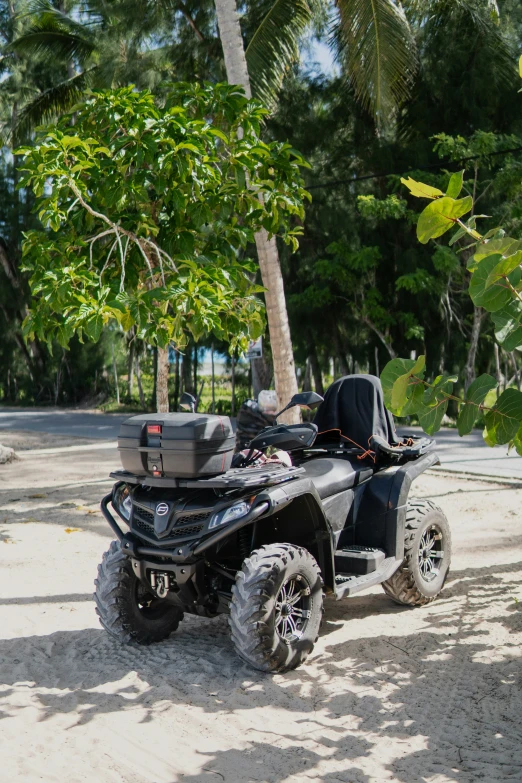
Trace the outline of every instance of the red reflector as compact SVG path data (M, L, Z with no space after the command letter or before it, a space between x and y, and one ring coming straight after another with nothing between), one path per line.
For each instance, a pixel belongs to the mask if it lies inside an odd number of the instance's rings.
M149 435L161 435L162 431L162 429L161 425L148 425L147 427L147 431Z

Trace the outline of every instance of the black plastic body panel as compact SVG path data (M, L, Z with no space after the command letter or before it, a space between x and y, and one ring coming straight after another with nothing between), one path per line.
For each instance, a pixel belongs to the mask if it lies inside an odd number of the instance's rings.
M409 462L399 467L391 467L377 473L366 486L353 521L353 540L349 543L385 549L387 557L394 557L402 560L404 553L404 529L408 496L411 485L415 478L430 467L440 462L436 453L429 453L417 460Z
M258 449L263 451L269 447L274 447L288 452L310 447L313 443L317 435L317 426L312 423L305 423L290 425L275 425L264 430L251 440L249 445L251 449Z

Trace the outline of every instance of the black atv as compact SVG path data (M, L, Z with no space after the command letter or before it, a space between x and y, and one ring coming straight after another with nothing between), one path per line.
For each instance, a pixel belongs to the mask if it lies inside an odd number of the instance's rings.
M117 537L104 556L95 581L97 613L104 628L121 641L143 644L160 641L176 630L185 612L211 617L228 612L233 643L241 658L262 671L285 671L299 666L312 650L319 631L323 609L323 589L341 599L378 583L398 603L419 607L434 600L443 587L451 560L451 534L445 515L430 500L408 500L411 483L421 473L438 462L433 441L425 437L397 438L391 414L384 407L380 380L370 375L353 375L334 382L323 399L311 391L296 395L288 406L320 407L313 423L268 426L250 442L250 450L236 455L232 464L234 437L229 418L195 413L154 414L131 417L121 425L119 447L124 470L110 475L118 481L100 504L104 515ZM129 529L125 534L107 507L109 502Z

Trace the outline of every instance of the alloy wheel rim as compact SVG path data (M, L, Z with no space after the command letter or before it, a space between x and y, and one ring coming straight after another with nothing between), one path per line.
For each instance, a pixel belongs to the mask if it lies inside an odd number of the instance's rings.
M282 585L276 598L275 607L275 626L277 633L281 640L287 643L300 639L304 633L310 617L311 591L309 584L302 575L298 574L286 580Z
M443 538L442 532L438 525L432 523L422 534L419 544L418 556L420 573L425 582L431 582L439 576L444 557Z

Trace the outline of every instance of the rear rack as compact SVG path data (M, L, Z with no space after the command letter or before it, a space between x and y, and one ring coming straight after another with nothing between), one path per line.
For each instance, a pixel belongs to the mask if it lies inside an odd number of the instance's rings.
M157 477L152 477L145 475L138 475L125 471L115 471L110 473L110 477L118 481L122 481L129 484L139 484L152 487L174 488L215 489L243 488L276 485L293 479L305 472L303 467L288 467L277 464L266 464L261 466L230 469L224 473L213 477L198 479L181 479Z

